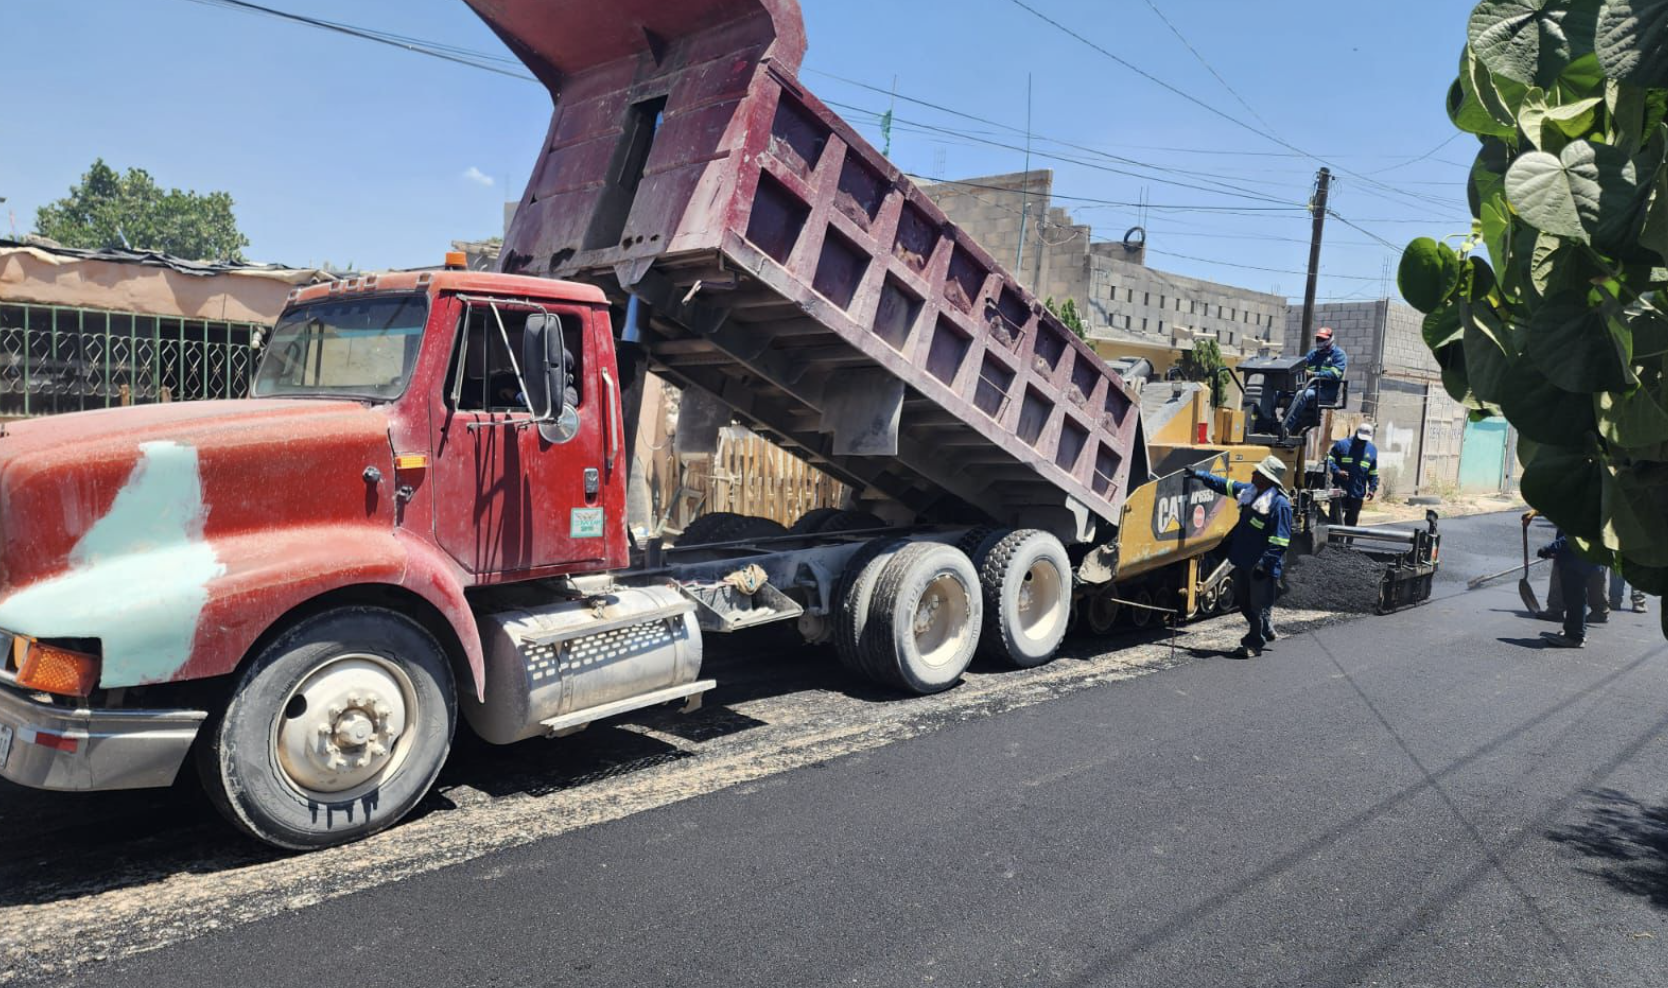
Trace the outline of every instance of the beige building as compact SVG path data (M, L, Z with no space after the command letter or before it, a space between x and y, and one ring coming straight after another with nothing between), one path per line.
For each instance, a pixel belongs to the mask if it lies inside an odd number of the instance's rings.
M69 249L39 237L18 241L0 239L0 417L20 417L144 402L234 397L246 394L262 334L278 318L293 288L328 278L323 271L256 265L203 264L146 252Z
M1053 205L1051 170L1026 172L924 184L923 188L956 224L965 230L1037 295L1059 301L1073 299L1092 339L1152 340L1166 346L1188 347L1196 339L1214 339L1227 355L1253 355L1260 350L1281 351L1287 324L1285 297L1156 270L1147 266L1144 233L1133 227L1114 242L1096 241L1091 227L1073 222L1066 210Z

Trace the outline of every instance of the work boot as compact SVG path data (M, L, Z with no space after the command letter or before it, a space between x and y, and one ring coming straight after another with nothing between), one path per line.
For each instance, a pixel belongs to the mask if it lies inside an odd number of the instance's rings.
M1609 611L1601 611L1599 612L1593 612L1588 615L1588 624L1604 624L1608 622L1609 616Z
M1554 648L1580 649L1584 647L1584 639L1572 637L1563 632L1543 632L1542 637L1547 647Z
M1254 649L1246 645L1241 645L1230 653L1230 657L1235 659L1246 660L1258 657L1262 654L1262 649Z
M1635 600L1632 604L1632 610L1636 613L1645 613L1647 610L1647 602L1642 598Z

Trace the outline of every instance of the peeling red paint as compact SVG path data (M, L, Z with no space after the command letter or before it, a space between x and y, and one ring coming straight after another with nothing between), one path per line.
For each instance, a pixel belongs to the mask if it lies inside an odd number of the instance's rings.
M388 403L296 398L164 404L71 414L10 424L0 443L0 599L67 572L71 550L110 508L137 468L142 443L165 441L195 449L203 504L201 535L225 569L209 583L190 651L172 678L185 681L233 672L255 642L289 611L324 593L360 585L403 588L433 605L453 627L479 691L483 687L480 642L464 590L471 586L614 568L626 564L623 465L593 500L609 520L604 539L569 540L567 507L587 503L581 487L584 467L604 468L606 418L601 412L601 368L614 362L606 308L597 289L542 279L473 272L433 272L383 275L374 290L427 290L433 304L410 386L403 397ZM447 405L444 384L461 309L456 293L534 300L569 313L583 322L587 336L588 431L564 448L550 450L534 429L498 424L474 435L518 435L519 457L504 457L487 442L440 443L471 430ZM473 528L473 541L493 548L459 560L447 552L441 534ZM426 455L425 467L395 471L395 452ZM298 302L333 294L327 285L298 292ZM409 483L412 497L402 505L396 491ZM497 413L498 421L529 417Z

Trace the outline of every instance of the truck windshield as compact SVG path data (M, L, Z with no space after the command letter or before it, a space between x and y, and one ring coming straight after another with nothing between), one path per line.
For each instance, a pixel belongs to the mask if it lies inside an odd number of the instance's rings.
M403 392L417 360L428 309L426 295L409 295L327 300L296 307L283 314L271 333L252 391L255 397L306 396L355 397L375 400L396 398Z

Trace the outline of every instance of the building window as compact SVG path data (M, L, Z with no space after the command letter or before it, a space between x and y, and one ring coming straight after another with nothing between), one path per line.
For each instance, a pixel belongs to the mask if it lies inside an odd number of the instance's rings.
M1159 334L1162 335L1165 330L1165 326L1164 321L1160 319L1157 324L1157 329Z
M1143 292L1143 304L1150 307L1151 303L1150 292Z
M1145 316L1142 321L1142 333L1145 334L1148 330L1148 320Z

